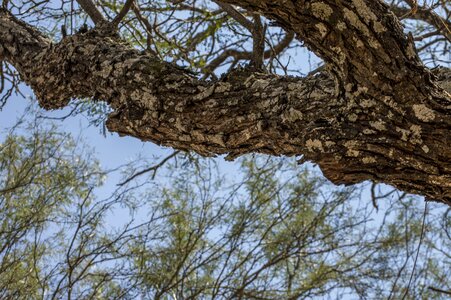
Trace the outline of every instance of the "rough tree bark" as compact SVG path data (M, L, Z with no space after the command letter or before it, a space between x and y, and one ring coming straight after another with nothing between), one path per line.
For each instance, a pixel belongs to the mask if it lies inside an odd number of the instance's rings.
M0 58L12 64L19 72L24 81L32 87L42 107L52 109L64 107L73 98L88 97L109 103L114 110L108 117L107 127L111 131L183 150L193 150L203 155L228 154L230 158L252 152L291 156L298 155L319 165L326 177L336 184L352 184L368 180L390 184L404 191L424 195L427 199L451 205L451 70L443 69L432 72L423 66L412 42L403 32L398 19L381 0L328 0L316 1L256 0L222 0L265 16L287 30L292 32L327 63L327 72L305 78L284 77L259 73L248 69L236 70L217 81L202 81L188 71L132 48L123 41L106 22L100 21L93 30L64 38L61 42L53 44L36 29L20 21L5 11L0 11Z

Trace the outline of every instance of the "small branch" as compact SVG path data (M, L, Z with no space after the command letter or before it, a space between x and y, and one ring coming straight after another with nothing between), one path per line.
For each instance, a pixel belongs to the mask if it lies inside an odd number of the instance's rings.
M264 56L265 59L267 59L278 55L286 49L290 44L293 40L295 36L294 32L290 31L288 32L287 32L282 40L276 45L272 47L270 51L265 51Z
M414 265L407 285L406 290L402 298L402 300L404 300L407 296L409 292L410 287L415 271L420 250L423 240L425 232L425 227L426 217L428 213L428 202L425 202L425 208L424 208L422 224L420 238L419 244L417 250L416 257L415 255Z
M435 287L430 286L427 288L435 292L442 293L447 295L451 295L451 291L448 291L440 289Z
M254 22L252 34L253 40L253 51L252 55L251 64L257 69L263 69L264 61L265 38L265 34L266 30L265 26L263 26L260 15L254 14L253 18Z
M372 183L371 188L371 197L373 206L376 210L377 213L379 208L380 207L378 207L376 194L375 189L377 185L376 183Z
M134 0L127 0L117 16L116 16L112 22L113 27L117 27L118 25L127 14L128 12L131 8L133 4Z
M213 0L216 4L222 8L227 14L244 27L251 33L254 31L254 24L250 21L242 14L231 5L223 3L219 1Z
M4 61L0 60L0 95L3 92L5 84L4 85L5 81L5 78L3 70L3 62Z
M324 71L325 67L324 63L323 65L318 66L318 67L311 71L306 75L307 77L315 75L317 73Z
M234 58L237 63L240 60L252 60L253 53L249 52L245 52L234 49L228 49L223 52L219 55L213 60L205 67L203 69L204 74L205 74L204 78L206 78L213 73L216 68L217 68L225 61L230 57ZM290 44L293 40L295 36L293 32L288 32L279 44L275 45L272 49L264 51L264 59L268 59L272 57L276 56L283 52Z
M77 0L78 3L82 9L86 12L96 25L102 22L106 22L106 20L96 6L92 1L93 0Z
M156 173L159 168L163 166L166 162L181 152L179 151L174 151L173 153L165 158L157 164L153 166L140 171L136 173L122 182L116 185L121 186L123 186L139 176L140 176L148 172L153 171L152 178L153 180L155 177Z

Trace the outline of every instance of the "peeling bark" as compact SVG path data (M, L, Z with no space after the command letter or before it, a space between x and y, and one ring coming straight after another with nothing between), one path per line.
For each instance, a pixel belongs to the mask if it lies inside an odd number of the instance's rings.
M408 192L424 195L428 199L451 205L451 71L444 69L436 70L434 74L423 66L415 52L413 42L406 38L397 19L383 2L358 0L346 1L272 1L231 0L222 2L239 5L273 19L288 31L292 31L328 63L328 72L306 78L284 77L259 73L248 69L236 70L217 81L202 81L186 70L134 49L124 43L104 22L87 33L67 37L54 45L34 28L19 21L5 11L0 11L0 58L14 65L26 83L32 87L42 107L49 109L64 107L71 99L85 97L108 102L114 111L108 118L107 127L111 131L183 150L192 150L207 156L227 153L230 158L253 152L290 156L299 155L318 164L327 178L338 184L352 184L367 180L386 183Z

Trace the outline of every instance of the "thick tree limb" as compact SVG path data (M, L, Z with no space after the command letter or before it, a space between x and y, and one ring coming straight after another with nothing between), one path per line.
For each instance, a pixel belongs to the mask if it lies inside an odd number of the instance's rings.
M244 1L224 1L260 12L280 23L287 30L295 32L328 63L329 75L325 73L305 78L280 77L243 70L236 70L219 81L201 81L187 71L131 48L110 32L101 27L87 33L68 37L58 44L52 44L35 29L22 23L4 11L0 12L0 57L14 65L28 84L32 87L42 106L49 109L64 107L71 98L88 97L108 102L114 110L107 122L109 130L183 150L193 150L204 155L228 154L232 157L251 152L257 152L275 155L303 155L305 159L318 163L326 176L335 183L351 184L367 180L391 184L400 189L451 205L451 96L437 84L446 87L451 82L448 70L438 70L439 80L421 65L411 42L405 38L395 16L380 1L296 1Z

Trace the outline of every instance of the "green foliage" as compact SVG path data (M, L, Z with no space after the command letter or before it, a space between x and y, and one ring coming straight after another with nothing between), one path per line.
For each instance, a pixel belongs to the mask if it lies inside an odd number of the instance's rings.
M0 289L2 297L33 297L38 295L40 290L47 288L41 277L43 268L41 260L52 253L48 237L49 231L53 231L49 224L63 218L67 212L66 208L79 199L88 197L90 189L101 184L102 174L96 161L87 159L82 151L68 134L57 132L55 127L47 127L31 124L27 127L20 128L30 132L26 135L17 133L18 128L11 132L1 141L0 150Z

